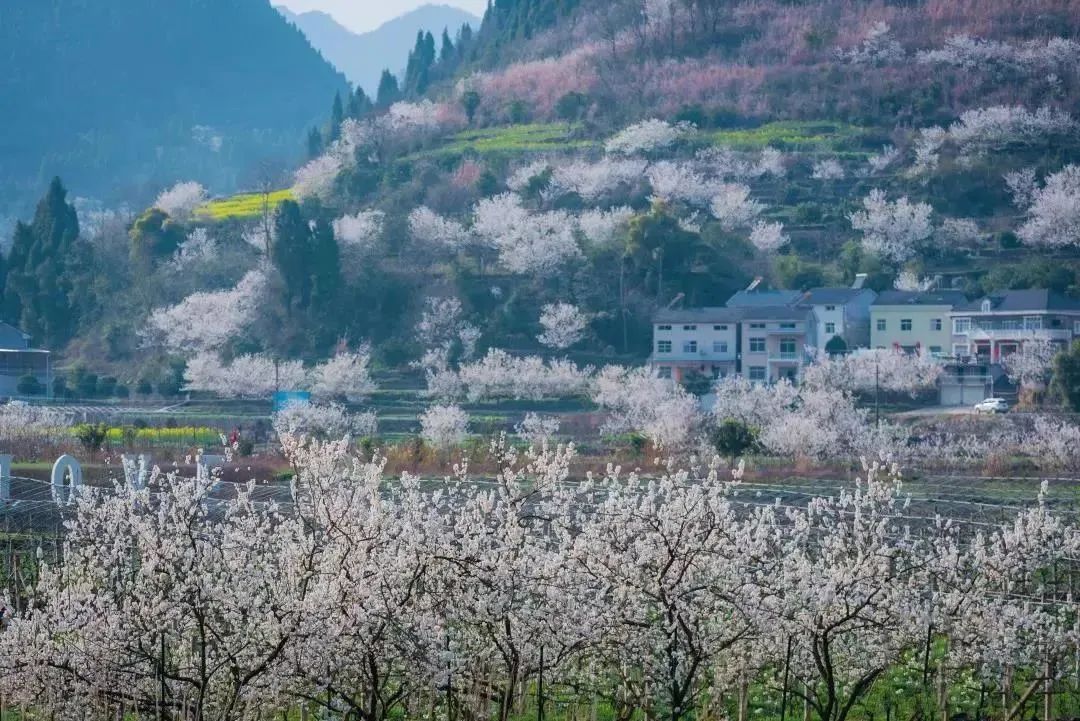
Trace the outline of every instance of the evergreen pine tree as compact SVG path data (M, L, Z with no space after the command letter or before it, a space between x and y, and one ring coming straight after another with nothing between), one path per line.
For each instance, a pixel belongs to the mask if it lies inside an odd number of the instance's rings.
M348 116L355 119L360 119L369 114L374 107L374 104L362 87L357 87L356 92L350 96Z
M323 144L322 135L318 128L314 127L309 130L307 141L307 154L309 159L313 159L321 155L323 151Z
M442 44L440 54L440 63L448 66L454 61L456 49L447 29L445 27L442 34Z
M377 92L376 101L376 107L383 109L388 107L399 100L401 94L398 82L396 76L387 69L384 69L380 81Z
M46 194L38 204L33 221L29 226L17 223L5 290L5 305L8 316L39 343L48 347L60 346L71 338L77 325L77 312L73 297L75 266L73 253L79 236L78 220L74 207L66 201L66 191L59 178L54 178Z
M274 242L272 248L272 260L284 283L284 301L287 308L306 308L309 303L311 295L310 271L312 255L310 227L301 212L300 206L295 201L285 201L279 206L275 219Z
M345 118L344 110L341 98L340 93L335 93L331 114L329 131L328 136L331 141L338 139L340 132L341 125Z

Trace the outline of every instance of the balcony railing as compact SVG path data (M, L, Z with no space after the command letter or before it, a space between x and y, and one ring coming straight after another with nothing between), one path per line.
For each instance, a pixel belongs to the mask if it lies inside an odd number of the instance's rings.
M785 361L796 362L802 360L802 354L796 351L797 352L774 352L769 354L769 361Z

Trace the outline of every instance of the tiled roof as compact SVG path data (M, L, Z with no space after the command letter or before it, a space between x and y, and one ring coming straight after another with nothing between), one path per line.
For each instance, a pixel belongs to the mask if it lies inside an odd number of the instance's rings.
M751 291L743 290L736 293L727 301L726 306L733 308L753 308L767 306L789 306L798 302L803 295L801 291L783 290L755 290Z
M30 338L17 328L6 323L0 322L0 348L15 350L29 349L30 344Z
M815 288L808 291L803 295L800 303L806 305L818 305L829 304L842 305L847 303L863 294L873 294L873 290L841 287L830 287L826 288Z
M1080 311L1080 301L1068 297L1046 289L1029 289L1025 290L1011 290L993 294L958 306L957 310L976 313L981 312L984 300L991 300L991 312L1016 312L1035 311L1039 312L1056 311Z
M956 307L967 303L966 297L959 291L902 291L893 290L881 292L872 305L877 306L899 306L910 305L933 306L945 306Z
M742 309L723 307L703 307L701 308L675 309L661 309L654 314L653 323L717 323L738 322L742 316Z

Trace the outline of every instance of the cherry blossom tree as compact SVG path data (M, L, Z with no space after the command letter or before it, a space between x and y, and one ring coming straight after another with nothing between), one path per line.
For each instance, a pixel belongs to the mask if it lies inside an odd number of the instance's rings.
M626 155L645 154L669 148L680 139L693 131L694 127L688 123L679 123L674 125L662 120L652 119L631 125L610 138L605 145L606 152L610 154Z
M325 398L335 398L342 397L353 403L358 402L368 397L377 388L370 374L370 350L365 347L356 352L345 352L339 353L326 362L312 369L310 387L315 396Z
M890 26L886 22L880 21L872 25L861 44L847 51L841 51L837 54L843 59L853 64L878 66L903 60L906 54L902 46L892 35Z
M247 273L233 290L194 293L175 306L160 308L152 312L143 333L144 340L151 345L157 345L186 354L218 349L243 335L255 318L267 288L267 277L260 268Z
M456 251L462 248L468 243L469 234L462 224L439 215L426 206L422 206L412 211L408 218L408 223L410 234L415 241L434 247L445 248L451 251Z
M1037 187L1031 192L1031 201L1027 211L1027 220L1018 231L1018 236L1028 245L1056 248L1066 247L1080 244L1080 166L1068 165L1058 172L1048 176L1041 188Z
M843 166L835 159L829 158L818 161L814 165L812 171L812 178L822 180L837 180L845 178L845 172Z
M750 188L742 184L723 184L717 188L717 193L711 202L710 209L713 216L725 230L733 230L740 227L749 226L761 213L764 208L762 204L750 198Z
M526 190L533 180L543 175L551 169L551 165L549 161L545 160L536 160L518 168L511 172L506 182L509 190L515 193L521 193Z
M1062 350L1060 345L1048 340L1037 338L1030 338L1023 341L1017 351L1004 357L1002 363L1011 381L1029 389L1043 389L1049 378L1055 356Z
M549 443L559 431L560 425L559 419L554 417L545 417L533 412L528 412L520 423L515 426L515 433L531 445L538 448L542 447Z
M883 190L875 189L862 201L863 209L848 215L854 229L863 232L862 244L865 249L895 263L903 263L914 255L919 245L929 238L933 231L931 220L932 208L926 203L912 203L905 197L890 202Z
M272 422L275 432L281 437L312 438L337 440L347 437L360 437L373 435L378 427L375 413L351 413L342 405L332 402L327 404L291 403L273 415Z
M646 173L653 192L653 199L668 203L679 201L695 206L708 207L718 189L716 183L711 182L696 172L694 168L686 164L664 161L652 164Z
M750 234L750 241L759 251L772 254L789 243L791 239L783 232L784 226L781 222L771 223L760 221L754 224Z
M867 163L872 173L881 173L899 161L901 155L899 150L892 146L884 146L880 153L873 154L867 157Z
M698 400L682 387L658 376L654 370L647 368L628 368L617 366L609 366L600 370L592 382L592 401L609 415L602 429L607 433L636 432L643 434L657 447L678 448L690 443L702 419Z
M577 224L581 232L587 241L595 247L602 248L610 246L616 239L620 231L625 230L626 226L635 213L630 207L624 206L605 210L595 209L582 212L577 218Z
M540 318L540 323L544 330L537 338L544 345L557 350L565 350L581 341L589 325L589 317L576 306L565 303L557 303L543 306Z
M385 216L381 211L361 211L354 215L345 215L333 221L332 225L335 237L343 249L355 248L361 251L370 251L378 241L382 234Z
M813 387L861 392L867 392L879 389L889 392L899 392L913 395L934 387L943 371L942 363L925 350L918 353L910 353L889 349L865 349L839 356L819 355L804 372L803 384Z
M215 353L202 351L188 360L184 376L187 390L211 392L225 398L266 398L280 390L300 390L308 387L309 376L301 361L279 361L263 355L242 355L225 364Z
M644 160L603 158L594 163L579 160L553 167L551 182L546 195L556 197L572 193L579 195L585 202L592 202L621 188L631 188L641 179L648 165Z
M499 251L499 263L510 272L515 274L549 276L555 273L569 261L580 256L580 249L574 236L574 223L567 213L560 211L547 213L531 214L522 206L520 196L505 194L480 201L474 211L473 231L486 243Z
M154 207L181 221L189 219L196 209L205 203L207 199L207 190L200 184L193 181L179 183L164 191L158 196L154 203Z
M929 278L922 278L915 272L909 269L905 269L899 273L894 281L893 286L896 290L907 291L918 291L920 292L930 290L935 284L934 280Z
M428 408L420 417L421 428L420 435L425 441L433 445L444 449L452 445L460 444L467 437L469 417L460 407L453 405L435 405Z

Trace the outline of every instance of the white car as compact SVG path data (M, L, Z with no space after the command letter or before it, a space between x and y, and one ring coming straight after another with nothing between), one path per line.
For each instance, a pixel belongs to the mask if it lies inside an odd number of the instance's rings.
M1009 404L1005 399L999 398L987 398L974 405L974 409L976 413L1006 413L1009 409Z

